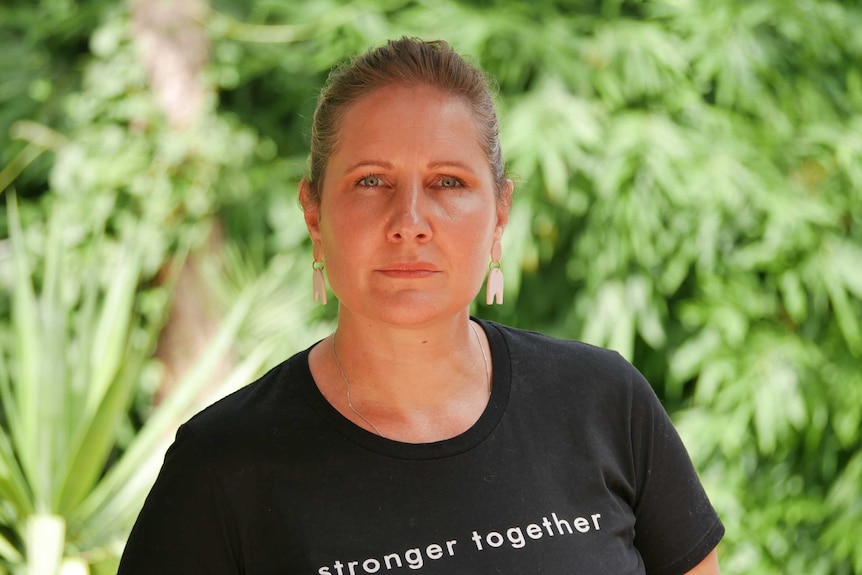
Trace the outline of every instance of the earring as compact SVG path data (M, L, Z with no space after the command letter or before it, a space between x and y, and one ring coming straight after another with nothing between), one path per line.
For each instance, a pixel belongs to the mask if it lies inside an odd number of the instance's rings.
M315 244L314 253L313 266L313 293L314 301L319 301L321 305L326 305L327 301L327 293L326 284L323 272L324 264L321 257L320 257L318 248Z
M325 281L323 273L324 266L323 262L315 261L313 263L313 293L314 301L320 301L320 305L326 305L327 301L327 293Z
M489 265L489 273L487 281L486 296L486 305L492 305L495 301L497 305L503 303L504 281L500 263L501 253L501 245L499 240L495 240L491 252L491 261Z

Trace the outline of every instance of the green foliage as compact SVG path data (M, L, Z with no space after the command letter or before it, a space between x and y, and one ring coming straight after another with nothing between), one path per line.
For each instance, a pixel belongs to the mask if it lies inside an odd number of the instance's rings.
M203 406L254 378L262 369L315 334L301 329L309 320L297 304L298 292L284 285L286 276L296 274L297 259L292 254L270 260L266 270L234 263L225 253L211 261L197 255L217 293L224 317L205 352L159 405L138 414L133 406L149 400L161 379L161 366L152 355L170 309L175 276L189 253L194 253L209 233L217 207L248 187L244 170L259 145L255 133L207 104L198 121L183 131L172 130L155 104L141 63L137 60L126 12L111 10L89 39L90 54L80 72L79 88L62 95L63 119L54 126L18 120L9 133L40 151L50 151L50 168L46 180L18 180L34 200L21 203L11 194L2 222L10 231L0 272L4 289L0 302L0 400L0 571L48 575L90 567L96 572L112 572L127 534L178 424ZM276 330L270 312L299 329L296 337ZM2 171L12 181L21 169Z
M504 244L507 305L475 310L485 317L616 348L642 368L674 417L729 531L721 552L723 573L862 573L862 370L862 40L862 6L857 2L755 0L552 1L306 0L291 2L216 0L205 21L212 43L207 79L219 100L209 102L201 124L181 136L169 129L152 102L145 76L133 49L125 13L98 1L65 26L57 15L76 4L69 2L14 3L0 13L12 24L0 34L0 71L34 61L0 89L1 181L14 179L22 197L43 197L21 205L25 225L60 202L69 213L65 242L99 246L101 228L112 239L134 230L148 239L133 244L140 257L138 305L143 305L152 275L178 252L197 246L214 217L241 247L228 250L232 280L218 289L227 307L253 283L259 294L236 338L243 355L278 334L282 316L307 321L295 299L278 300L279 288L306 291L304 227L294 199L297 181L305 168L307 137L316 93L333 63L397 35L444 38L482 65L498 82L504 154L516 181L516 197ZM40 262L48 262L49 234L31 233L27 244ZM0 540L0 554L11 559L22 549L15 537ZM35 283L50 293L48 265L37 268ZM80 492L98 478L92 467ZM42 150L52 150L24 169Z
M233 64L242 80L228 89L222 103L272 137L284 154L304 154L300 138L310 115L309 85L320 85L322 72L340 58L402 33L444 38L476 59L499 83L504 150L516 182L516 201L504 242L507 306L477 309L486 317L616 348L644 370L671 410L730 530L721 550L725 573L862 573L860 517L860 372L862 300L862 196L860 184L862 114L862 46L855 31L862 23L861 7L833 2L687 2L498 2L257 3L221 6L252 24L289 24L302 32L317 23L315 34L298 34L289 46L219 40L234 47ZM316 21L322 9L330 19Z
M5 0L0 7L0 76L3 80L0 84L0 167L14 166L16 157L27 166L45 148L35 145L26 146L9 131L16 121L27 120L59 127L64 121L62 103L69 91L77 88L81 78L78 67L89 38L105 11L115 3L106 0L89 0L85 2L70 0L32 2L28 0ZM51 163L44 159L22 174L19 183L25 193L30 193L43 187ZM7 183L0 175L0 189L5 189Z
M0 494L4 503L0 511L0 572L26 566L29 574L55 574L60 564L113 562L161 463L162 456L178 424L202 406L245 383L261 370L275 343L265 338L213 386L214 370L229 351L267 283L250 280L234 301L207 351L131 440L124 431L133 397L141 387L153 387L160 375L151 355L162 324L167 307L170 284L140 291L143 243L133 230L114 240L102 234L80 250L68 211L52 209L45 229L35 229L40 222L31 222L29 231L47 233L39 274L35 273L13 196L9 205L12 257L12 322L0 334L0 391L4 416L0 430ZM41 288L36 290L34 278L41 277Z

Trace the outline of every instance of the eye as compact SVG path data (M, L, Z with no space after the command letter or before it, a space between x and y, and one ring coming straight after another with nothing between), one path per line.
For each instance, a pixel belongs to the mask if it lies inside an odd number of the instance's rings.
M369 175L361 178L356 182L358 186L369 187L377 187L382 185L382 181L380 177L375 175Z
M447 188L455 188L464 184L457 178L449 176L443 176L439 181L440 187Z

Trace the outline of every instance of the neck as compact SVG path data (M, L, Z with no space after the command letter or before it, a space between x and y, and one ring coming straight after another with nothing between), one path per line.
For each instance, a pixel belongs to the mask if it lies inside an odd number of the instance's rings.
M466 311L463 316L440 325L405 328L364 323L344 314L340 316L337 330L330 341L314 349L318 361L323 363L315 378L328 400L346 416L359 425L390 438L416 442L437 440L453 436L469 428L481 414L487 402L490 386L490 356L481 327L471 326Z

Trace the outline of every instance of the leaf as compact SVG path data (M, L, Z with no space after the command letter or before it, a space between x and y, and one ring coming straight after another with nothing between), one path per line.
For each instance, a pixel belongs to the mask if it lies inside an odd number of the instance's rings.
M44 361L38 384L38 413L40 440L40 477L30 479L45 481L45 491L51 498L45 502L46 510L57 511L55 507L59 470L63 468L68 449L68 440L72 419L76 414L67 409L68 401L67 368L66 356L70 347L67 322L69 302L64 301L64 286L73 282L65 272L63 247L61 235L65 227L60 211L55 209L51 214L48 224L48 232L43 263L43 279L39 297L41 316L42 334L40 354Z
M24 560L20 552L0 533L0 556L6 561L13 564L21 564Z
M836 276L840 277L846 290L858 300L862 301L862 248L857 244L846 241L836 241L831 245L832 257L832 261Z
M0 194L6 191L20 174L42 154L45 150L31 143L21 150L5 168L0 172Z
M721 337L715 328L710 327L704 329L694 336L690 338L673 353L670 364L670 372L674 380L683 382L692 377L700 370L708 359L721 345Z
M807 298L798 275L794 271L788 270L780 276L779 283L785 307L791 318L798 324L802 323L806 319L807 313Z
M856 354L862 353L862 332L860 329L859 322L847 293L842 286L830 281L825 281L826 287L832 305L835 311L835 318L849 348Z
M18 427L14 428L13 438L22 469L30 484L36 501L43 503L51 499L45 484L46 474L38 465L44 448L40 444L39 423L39 393L42 374L40 353L42 346L40 330L41 322L36 299L31 282L31 274L25 249L15 195L9 195L7 201L15 276L14 281L12 320L16 346L17 372L13 377Z
M77 416L69 446L69 456L62 485L57 494L59 511L67 512L84 498L103 470L107 457L115 442L113 431L126 412L135 384L135 369L140 369L142 353L133 351L129 336L129 329L133 316L133 307L140 271L140 259L133 248L125 246L119 249L111 280L98 312L98 322L91 344L89 369L90 379L84 411ZM122 359L126 359L122 371L126 377L117 376ZM99 289L98 283L90 284L90 289Z
M12 443L5 430L0 426L0 495L3 501L13 506L15 516L23 517L33 512L32 498L27 481L19 465Z
M98 322L92 344L90 361L93 368L84 412L89 415L94 414L98 406L102 401L116 375L122 359L130 323L132 307L140 270L136 254L129 249L118 255L109 288L99 314Z

